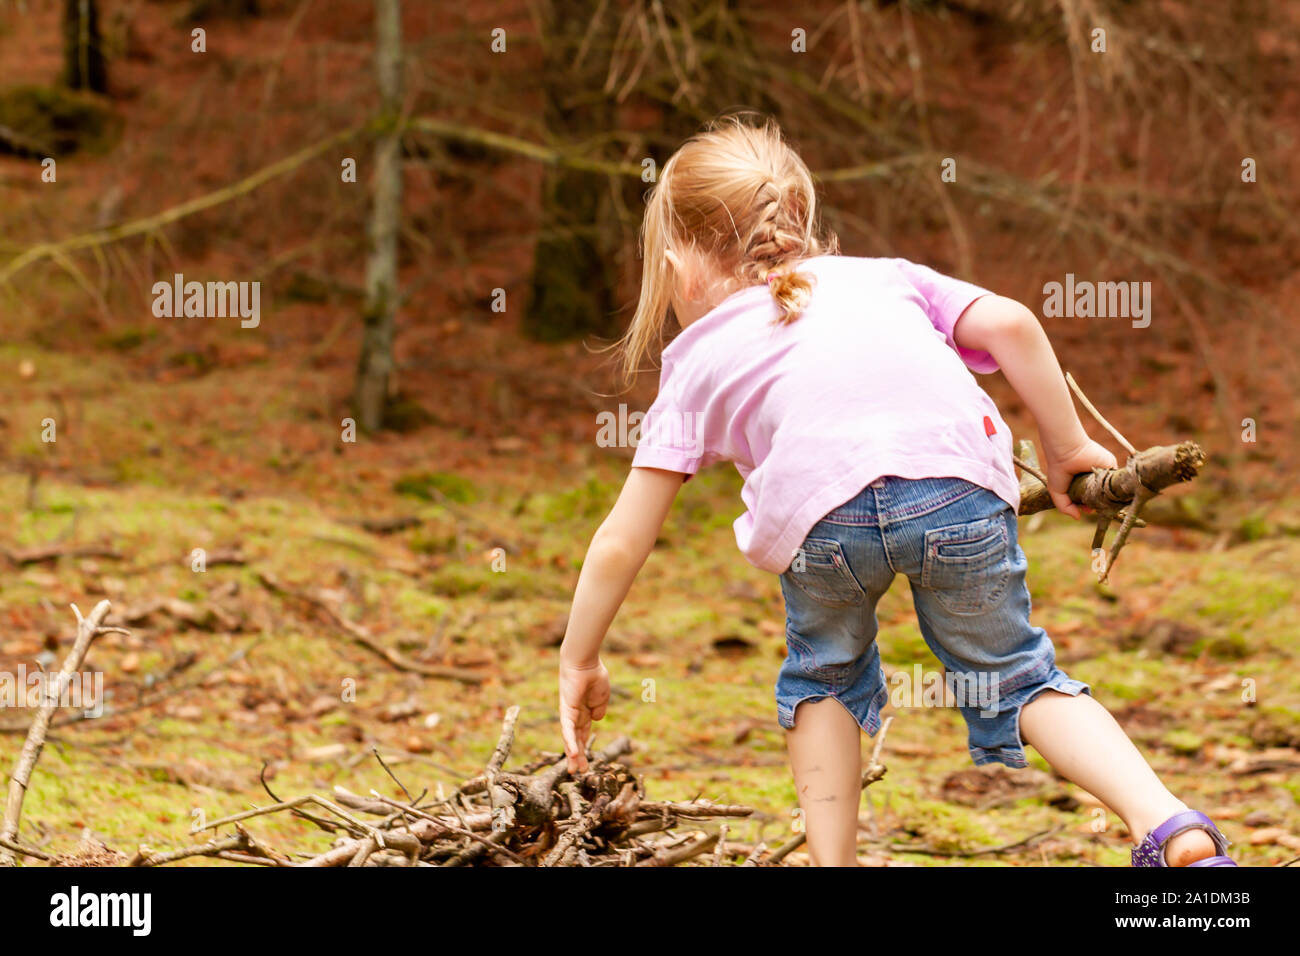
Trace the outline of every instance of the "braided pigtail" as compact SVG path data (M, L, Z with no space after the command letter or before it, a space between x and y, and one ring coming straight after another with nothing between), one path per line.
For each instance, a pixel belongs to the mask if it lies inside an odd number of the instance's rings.
M803 198L798 189L798 183L784 189L777 181L766 180L760 188L755 200L756 213L753 227L743 256L740 272L745 279L752 281L766 281L779 311L778 324L788 324L798 318L808 303L812 290L812 279L791 267L794 262L824 252L824 246L813 235Z
M742 114L722 117L686 142L666 163L648 197L641 244L643 263L641 292L634 318L622 342L625 374L631 379L643 358L663 341L671 305L672 273L664 258L671 252L709 262L726 282L744 285L767 284L780 311L778 321L784 325L797 319L809 302L813 280L796 270L799 260L839 251L834 234L820 231L814 182L806 164L784 139L775 121Z

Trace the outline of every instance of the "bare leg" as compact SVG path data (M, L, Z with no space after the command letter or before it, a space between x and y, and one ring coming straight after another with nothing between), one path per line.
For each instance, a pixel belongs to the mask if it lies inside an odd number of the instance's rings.
M804 816L809 853L814 866L856 866L857 827L861 793L861 730L855 720L837 700L825 698L799 704L795 714L795 728L787 733L788 750L799 802Z
M1110 713L1092 697L1085 694L1073 696L1047 690L1030 701L1020 712L1020 733L1059 773L1097 797L1124 820L1136 844L1173 814L1189 809L1168 791ZM1189 830L1168 842L1165 857L1170 865L1181 866L1216 853L1212 839L1202 830Z

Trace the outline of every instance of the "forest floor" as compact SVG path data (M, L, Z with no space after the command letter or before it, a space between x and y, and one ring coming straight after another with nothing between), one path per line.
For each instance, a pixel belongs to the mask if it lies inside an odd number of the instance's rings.
M332 788L400 795L372 747L411 791L453 787L485 764L507 706L521 705L516 757L560 750L554 676L568 603L588 539L620 488L631 452L597 446L597 412L645 406L653 381L624 397L603 397L608 369L584 345L533 345L481 304L498 284L520 297L528 282L528 222L506 216L501 196L464 218L481 243L468 265L445 247L408 249L397 359L408 429L341 440L357 346L357 266L336 276L320 233L278 249L273 228L310 217L319 190L276 186L171 229L172 247L130 245L122 257L82 265L110 276L114 293L99 302L72 273L43 263L16 278L0 350L0 672L13 672L54 648L60 662L74 630L71 610L109 597L131 635L104 634L86 664L105 675L109 714L53 728L24 806L23 838L51 852L71 851L84 827L118 850L186 845L197 813L210 820L267 800L259 775L283 798ZM1218 372L1176 335L1134 341L1098 324L1054 322L1048 328L1090 396L1139 446L1194 437L1211 453L1205 473L1131 540L1105 589L1089 569L1091 528L1053 514L1021 521L1036 619L1055 639L1060 664L1114 711L1177 795L1220 820L1241 863L1271 866L1300 858L1299 498L1291 480L1298 447L1282 435L1295 418L1296 280L1258 292L1276 302L1275 326L1246 325L1212 353ZM738 476L718 467L687 484L605 647L616 694L596 743L627 733L652 796L749 804L759 813L732 826L730 840L774 846L790 837L797 807L771 691L785 646L778 580L745 564L729 527L740 509ZM154 3L140 9L138 48L118 69L128 134L117 154L61 164L59 191L41 194L34 163L0 160L2 260L39 237L69 235L107 218L143 215L224 184L315 139L305 116L333 129L363 114L367 46L334 36L369 29L365 4L340 4L339 20L307 17L298 33L320 59L301 59L282 18L237 31L206 73L165 46L183 36ZM972 768L959 715L944 707L891 707L884 777L863 801L861 860L880 865L1127 865L1124 826L1033 756L1026 771ZM263 276L266 317L256 335L227 320L153 319L144 292L178 263L194 278ZM470 681L401 673L353 644L302 604L269 591L264 576L313 594L411 660L462 669ZM935 669L900 581L879 609L886 672ZM57 67L57 37L42 23L6 23L5 76L34 82ZM283 815L253 826L280 849L319 848L322 836ZM31 713L0 709L0 767L13 765ZM1029 423L1002 379L981 379L1020 436ZM991 256L982 281L1024 291L1014 257ZM321 227L357 234L361 193ZM114 554L29 560L24 548L110 549ZM505 166L496 185L530 196L537 176ZM410 207L424 229L429 188L412 172ZM1258 445L1242 445L1235 422L1249 414L1263 422ZM235 235L265 257L254 273L224 239ZM412 518L410 526L377 534L361 522ZM243 63L278 62L279 86ZM40 441L44 418L57 421L57 442ZM208 570L193 571L194 549L205 549ZM1214 389L1227 380L1245 405ZM156 82L170 68L186 81Z
M59 353L5 346L0 367L33 362L33 379L13 385L5 413L15 431L37 428L52 393L68 408L45 478L0 477L0 538L11 552L52 543L110 548L122 557L69 557L0 569L0 669L12 671L73 630L68 604L110 598L132 633L99 638L87 665L106 674L109 715L54 730L25 805L24 834L36 844L66 851L84 826L118 849L183 845L196 809L209 820L265 798L257 778L264 763L277 794L396 788L370 753L375 746L410 790L451 788L486 761L505 707L523 706L516 754L559 750L554 675L568 601L587 539L615 495L627 463L622 454L566 438L563 426L485 445L446 426L346 443L318 406L341 370L298 368L264 359L160 385L143 378L129 357L102 353L91 366ZM1095 587L1084 527L1052 514L1023 527L1036 620L1054 636L1062 665L1112 708L1177 794L1221 819L1243 862L1276 865L1300 851L1300 670L1294 666L1300 538L1280 532L1252 540L1155 525L1140 532L1116 566L1112 590ZM734 549L739 479L718 468L688 483L606 646L616 694L599 736L630 735L640 746L634 760L656 798L705 797L758 807L756 819L733 826L732 840L779 843L790 833L796 804L770 690L785 646L777 579L748 566ZM975 770L967 759L963 723L950 708L896 707L884 754L890 771L864 804L863 860L896 864L938 864L1053 829L1029 848L968 861L1119 865L1127 859L1123 825L1033 757L1030 771ZM460 667L482 679L477 685L399 673L260 581L266 573L293 590L317 594L385 644L420 662ZM898 583L879 608L886 671L937 668L920 635L905 585ZM5 714L0 759L12 761L28 718L22 710ZM287 846L305 838L304 824L269 820L262 830ZM390 534L368 532L361 519L416 518L419 524ZM191 570L196 547L213 563L204 573ZM157 605L158 598L187 602L179 613Z

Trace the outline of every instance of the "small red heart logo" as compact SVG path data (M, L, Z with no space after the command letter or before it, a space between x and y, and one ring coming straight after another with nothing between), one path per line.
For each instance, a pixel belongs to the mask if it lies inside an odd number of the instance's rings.
M990 417L986 415L983 419L985 432L987 436L991 437L996 433L996 429Z

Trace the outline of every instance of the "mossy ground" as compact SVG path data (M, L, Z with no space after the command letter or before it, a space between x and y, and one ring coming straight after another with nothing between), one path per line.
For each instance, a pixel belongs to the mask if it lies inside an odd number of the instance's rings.
M528 756L560 747L554 712L556 646L586 540L617 492L627 461L602 449L538 441L508 455L475 457L454 430L343 443L331 418L304 409L325 383L310 369L293 372L296 388L270 388L256 364L158 384L133 382L128 360L109 354L89 366L38 350L7 347L0 360L9 375L22 356L37 367L32 381L16 381L6 417L12 435L36 435L57 394L67 410L56 443L12 444L0 486L0 539L11 549L51 542L111 545L123 559L72 558L0 571L0 667L31 661L51 634L67 649L73 601L85 610L104 595L125 609L160 596L221 605L244 619L239 632L200 630L158 615L96 642L89 665L104 672L114 715L54 730L26 801L23 834L54 851L68 850L85 826L118 849L185 844L192 825L268 800L257 779L265 762L269 784L281 797L332 788L396 790L369 750L375 745L409 789L450 787L484 763L507 705L524 707L516 752ZM1062 664L1115 711L1177 794L1220 817L1243 862L1269 865L1295 856L1294 847L1251 844L1245 817L1300 831L1295 769L1251 771L1249 761L1299 744L1300 672L1295 666L1297 539L1279 535L1215 550L1208 535L1152 527L1139 534L1116 569L1113 593L1093 587L1085 528L1052 515L1021 532L1030 559L1036 619L1055 635ZM628 734L640 745L635 760L655 796L751 803L761 813L730 830L734 841L780 843L791 833L795 801L770 691L783 650L779 583L737 555L729 525L738 507L736 476L718 468L688 483L606 646L616 696L600 736ZM1122 826L1077 789L1044 775L1027 791L963 804L947 798L944 781L970 768L961 721L950 709L897 709L884 754L890 773L870 790L863 817L863 859L922 865L1024 863L1122 865L1128 852ZM413 657L478 670L486 681L470 686L397 672L261 587L258 571L301 589L322 588L377 637ZM879 607L883 656L890 667L932 666L901 581ZM257 822L256 830L285 847L320 847L309 828L282 816ZM1054 826L1060 830L1028 850L968 858L906 852L905 845L958 854L1006 844ZM422 524L387 536L363 531L360 517L416 515ZM236 548L247 563L191 571L192 551ZM10 766L23 734L0 734L0 761ZM27 725L21 709L4 715L7 728ZM141 710L134 703L161 690L168 695ZM28 470L41 472L30 508Z

